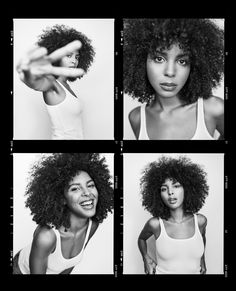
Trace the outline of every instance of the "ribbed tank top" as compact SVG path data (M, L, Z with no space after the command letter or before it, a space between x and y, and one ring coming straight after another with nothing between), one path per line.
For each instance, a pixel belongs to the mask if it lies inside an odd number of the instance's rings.
M67 269L79 264L82 259L84 251L85 246L88 240L92 224L92 220L90 218L89 221L88 225L84 242L81 250L79 254L71 259L67 259L63 257L61 250L61 241L60 232L56 229L52 228L56 236L56 247L53 253L50 254L48 258L48 264L46 274L58 274ZM18 264L20 269L23 274L30 274L29 263L29 259L31 248L31 244L26 247L20 251Z
M198 98L197 103L197 124L194 136L190 139L193 140L214 140L214 139L209 133L206 127L204 115L204 109L203 98ZM146 113L145 109L147 104L143 104L140 108L140 129L139 136L138 140L149 140L149 138L147 133L146 122Z
M61 103L54 105L49 105L45 103L52 125L52 140L63 139L72 140L79 139L83 139L82 116L82 102L80 98L77 98L71 94L72 93L58 81L57 81L64 89L66 94L65 99Z
M204 252L204 245L202 236L199 229L198 224L197 215L194 214L194 225L195 231L193 236L189 238L185 239L177 239L170 237L167 233L162 219L159 218L161 230L160 234L156 241L156 251L157 261L156 274L200 274L200 266L201 258Z

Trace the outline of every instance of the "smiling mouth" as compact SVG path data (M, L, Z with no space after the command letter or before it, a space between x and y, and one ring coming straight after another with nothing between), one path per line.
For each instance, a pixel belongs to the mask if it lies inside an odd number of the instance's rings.
M94 206L94 200L90 199L85 201L84 201L80 203L79 204L85 209L92 209Z

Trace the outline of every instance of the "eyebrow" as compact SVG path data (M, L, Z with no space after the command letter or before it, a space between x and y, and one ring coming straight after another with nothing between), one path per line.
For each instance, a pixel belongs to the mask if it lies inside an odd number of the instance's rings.
M158 50L157 49L154 53L154 55L159 54L160 54L166 57L168 54L165 52ZM176 56L176 58L189 57L189 53L185 52L187 53L181 53Z
M181 185L181 183L177 181L172 181L172 184L177 184L177 183ZM168 185L164 183L162 184L160 185L162 186L166 186Z
M72 183L67 186L69 187L74 186L77 185L75 186L79 186L82 184L80 183ZM90 180L86 181L86 185L87 184L91 182L95 183L94 182L91 178Z

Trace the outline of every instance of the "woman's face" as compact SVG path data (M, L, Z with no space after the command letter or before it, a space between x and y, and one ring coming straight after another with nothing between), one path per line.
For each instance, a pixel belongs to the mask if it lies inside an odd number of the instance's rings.
M168 208L173 209L173 210L177 208L182 207L184 199L184 189L182 185L179 182L172 179L166 179L162 185L161 184L160 194L161 192L161 197L164 203Z
M60 64L61 66L69 68L77 68L79 60L79 53L77 50L76 52L70 53L62 58Z
M96 208L98 200L98 192L94 182L87 172L81 171L70 181L64 192L66 203L70 211L74 214L79 217L86 218L93 217L96 213Z
M157 48L152 58L149 54L147 60L147 75L150 83L154 89L158 96L165 98L176 96L185 84L189 76L190 70L190 58L188 54L181 49L178 44L173 44L169 49L161 50Z

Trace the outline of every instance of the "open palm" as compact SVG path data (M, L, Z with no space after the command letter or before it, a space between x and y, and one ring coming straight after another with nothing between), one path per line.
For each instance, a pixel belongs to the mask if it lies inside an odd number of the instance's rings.
M29 87L35 90L44 92L54 88L55 76L78 77L84 74L84 70L77 68L70 68L53 66L53 63L61 59L65 56L75 51L80 49L82 45L80 41L76 40L63 47L56 50L48 55L47 53L47 49L43 47L35 47L26 53L26 55L21 59L17 65L16 69L19 74L20 79Z

